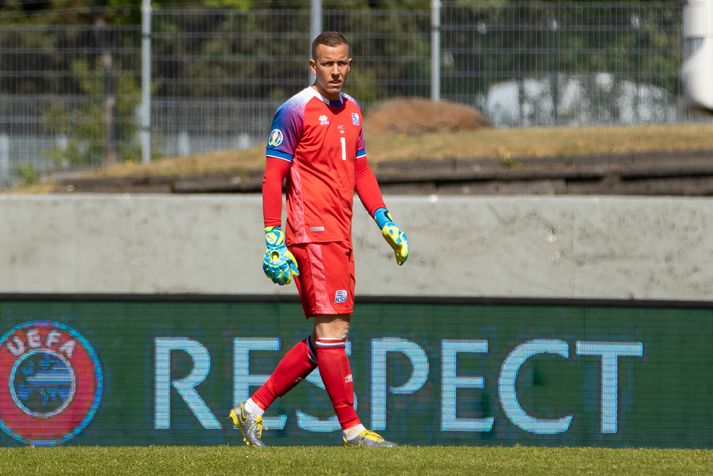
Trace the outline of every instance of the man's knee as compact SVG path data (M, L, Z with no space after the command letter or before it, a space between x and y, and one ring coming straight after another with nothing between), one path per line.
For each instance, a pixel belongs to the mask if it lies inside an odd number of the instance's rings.
M349 327L351 316L351 314L340 314L336 315L322 315L314 316L314 338L348 339Z

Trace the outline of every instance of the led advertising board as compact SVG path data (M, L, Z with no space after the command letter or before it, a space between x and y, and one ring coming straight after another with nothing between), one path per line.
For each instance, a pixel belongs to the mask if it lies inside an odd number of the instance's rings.
M713 307L643 303L479 301L405 298L361 300L355 307L349 345L358 412L365 425L404 445L556 445L686 447L713 448ZM249 396L263 382L285 352L312 329L296 301L265 298L177 297L33 298L19 296L0 299L0 441L5 445L51 445L242 444L227 416L231 407ZM340 430L317 370L267 411L265 441L271 445L340 445Z

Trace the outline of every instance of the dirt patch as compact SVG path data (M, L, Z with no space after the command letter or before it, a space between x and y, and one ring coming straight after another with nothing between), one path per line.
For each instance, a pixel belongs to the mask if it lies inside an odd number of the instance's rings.
M446 101L435 102L421 98L397 98L374 105L365 117L365 132L367 136L386 134L400 134L415 135L430 132L456 131L478 129L492 126L477 109L467 106Z

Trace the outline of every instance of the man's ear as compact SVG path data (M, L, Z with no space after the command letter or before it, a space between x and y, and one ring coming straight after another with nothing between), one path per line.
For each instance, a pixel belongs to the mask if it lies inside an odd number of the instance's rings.
M312 73L316 75L316 67L317 65L315 60L313 59L309 59L309 65Z

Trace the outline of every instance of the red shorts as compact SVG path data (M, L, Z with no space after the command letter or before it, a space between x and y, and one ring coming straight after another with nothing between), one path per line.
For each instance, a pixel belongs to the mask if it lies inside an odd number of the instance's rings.
M300 275L295 277L296 284L306 318L316 315L331 314L351 314L353 310L355 281L355 270L352 245L347 242L330 242L326 243L310 243L293 245L289 248L297 260Z

